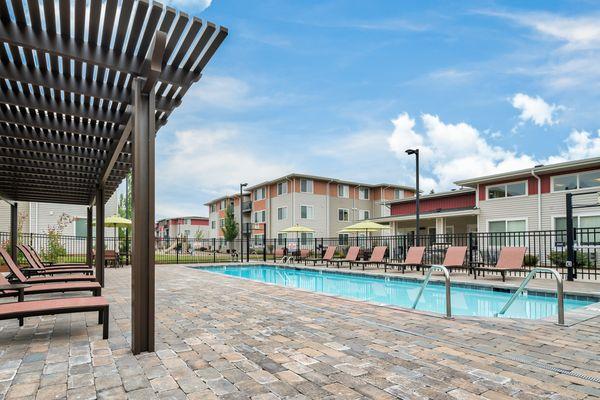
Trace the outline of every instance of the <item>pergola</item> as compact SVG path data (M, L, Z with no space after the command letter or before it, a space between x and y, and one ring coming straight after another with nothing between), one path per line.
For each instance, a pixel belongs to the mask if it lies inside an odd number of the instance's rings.
M92 264L92 216L94 205L96 210L96 250L95 265L97 278L104 287L104 204L129 172L133 170L132 321L132 351L136 353L154 350L154 196L155 134L164 125L193 83L200 79L202 71L227 35L227 30L158 3L142 0L25 0L0 0L0 105L0 195L11 203L11 241L16 244L17 200L88 205L88 234L87 261Z

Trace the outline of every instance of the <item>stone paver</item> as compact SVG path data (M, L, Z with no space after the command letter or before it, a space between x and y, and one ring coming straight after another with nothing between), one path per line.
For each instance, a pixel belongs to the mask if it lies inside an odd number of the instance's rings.
M102 340L102 330L94 313L28 318L21 329L15 321L0 321L0 399L226 399L383 399L509 399L591 399L600 397L600 383L536 366L542 364L600 379L600 358L597 351L600 338L600 318L596 317L567 327L558 327L547 321L521 321L506 319L457 318L450 320L412 312L210 274L180 266L158 266L156 272L157 289L156 300L157 321L156 352L134 356L130 353L130 269L107 270L107 284L104 293L111 303L110 340ZM600 284L584 283L574 286L575 290L600 292ZM536 278L534 285L551 288L552 283Z

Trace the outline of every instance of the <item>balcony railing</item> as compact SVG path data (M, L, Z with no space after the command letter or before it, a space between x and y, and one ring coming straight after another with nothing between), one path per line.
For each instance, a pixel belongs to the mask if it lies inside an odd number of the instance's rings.
M252 201L242 202L242 212L248 212L252 211Z

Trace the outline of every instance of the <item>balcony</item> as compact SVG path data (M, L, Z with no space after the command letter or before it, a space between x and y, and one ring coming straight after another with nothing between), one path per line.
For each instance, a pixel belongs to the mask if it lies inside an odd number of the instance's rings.
M252 201L245 201L247 202L242 202L242 212L251 212L252 210Z
M253 224L251 223L243 223L242 226L242 233L245 234L249 234L252 232L252 228Z

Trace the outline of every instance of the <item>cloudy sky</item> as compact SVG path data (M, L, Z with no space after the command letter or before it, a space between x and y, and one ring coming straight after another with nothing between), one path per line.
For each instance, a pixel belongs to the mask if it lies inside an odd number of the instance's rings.
M368 182L414 183L413 160L404 154L405 148L417 146L422 150L424 189L446 190L458 179L564 160L600 156L600 67L600 8L591 1L534 2L462 1L456 3L424 1L346 1L336 0L298 1L174 0L170 3L190 14L228 27L230 34L184 102L157 136L157 217L208 214L204 202L237 189L239 182L255 183L291 172L307 173Z

